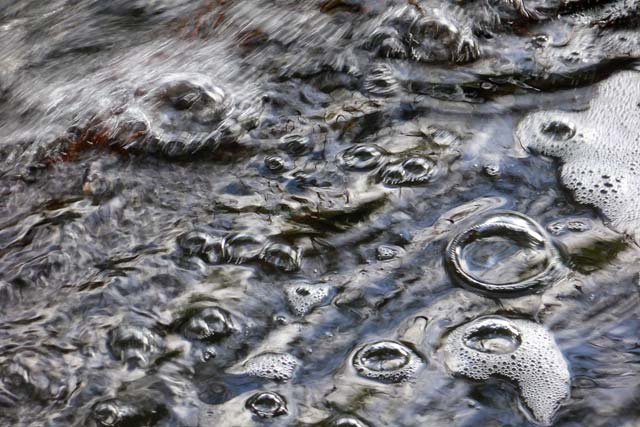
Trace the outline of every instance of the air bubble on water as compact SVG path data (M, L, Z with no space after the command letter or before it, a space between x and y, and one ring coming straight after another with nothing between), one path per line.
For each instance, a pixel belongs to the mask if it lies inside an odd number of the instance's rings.
M504 211L486 214L453 238L446 249L446 264L449 271L460 284L480 293L501 297L516 296L537 291L544 287L553 284L559 273L561 264L558 250L548 234L536 222L524 215L516 212Z
M419 356L414 351L400 343L393 341L380 341L368 344L360 348L354 355L352 359L352 364L358 374L363 377L387 383L397 383L412 380L423 363Z
M285 293L288 305L293 313L298 316L304 316L316 307L326 303L330 294L330 287L322 284L312 284L300 283L287 286L285 289Z
M162 338L158 334L143 326L122 324L109 333L108 344L111 352L116 359L126 363L132 368L143 368L149 365L152 357L156 356L161 350L163 346Z
M299 361L294 357L286 353L280 353L268 352L257 355L243 364L243 368L246 374L252 376L269 379L277 381L285 382L291 379L299 365Z
M230 335L233 331L233 326L230 315L227 311L217 307L206 307L191 312L188 318L184 320L180 327L180 329L185 337L189 339L201 341L212 342L219 340Z
M435 168L435 164L431 161L427 159L418 157L412 157L400 163L395 163L387 165L380 171L379 176L383 183L394 186L423 184L431 180L434 174Z
M313 148L313 141L308 136L299 134L290 134L283 136L280 140L280 144L283 150L287 153L293 156L300 156L312 150Z
M285 399L277 393L271 392L261 392L253 395L247 400L245 406L257 416L263 418L273 418L279 416L286 415L288 411Z
M447 366L455 374L460 374L472 379L483 381L491 377L507 378L518 386L523 401L533 417L539 424L550 425L557 410L563 401L568 398L570 390L570 373L566 362L550 333L543 327L533 322L520 319L510 319L499 316L485 316L457 328L450 333L446 340L445 349Z
M350 170L364 171L374 169L384 162L386 153L383 149L375 145L356 145L345 150L338 155L338 162L344 168Z
M282 271L288 272L292 272L300 269L301 263L301 249L282 243L270 242L265 245L259 254L259 258L268 265Z
M286 171L289 167L287 162L282 156L270 155L272 156L267 156L264 160L265 167L271 172L276 173Z
M255 260L260 254L263 248L264 242L264 237L257 235L246 233L234 233L225 237L222 242L222 251L225 261L234 264L242 264L249 261Z

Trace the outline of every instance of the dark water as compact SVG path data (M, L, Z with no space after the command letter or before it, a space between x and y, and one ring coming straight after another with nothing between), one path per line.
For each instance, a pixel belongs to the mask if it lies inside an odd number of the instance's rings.
M640 252L634 227L640 217L635 166L639 136L640 77L633 71L640 54L640 2L633 0L465 0L201 0L0 0L0 426L530 426L534 425L634 427L640 425ZM594 199L573 176L583 169L602 178L602 186L588 177L601 198ZM543 124L534 129L517 124L538 110Z

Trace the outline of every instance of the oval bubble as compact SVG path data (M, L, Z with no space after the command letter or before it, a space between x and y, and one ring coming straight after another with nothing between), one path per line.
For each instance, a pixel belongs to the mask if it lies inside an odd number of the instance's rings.
M403 185L416 185L426 183L433 177L435 169L435 164L430 160L418 157L412 157L400 163L396 163L385 166L380 172L379 176L382 182L388 185L398 186Z
M367 378L390 383L398 383L411 379L415 374L422 363L421 359L409 348L395 341L378 341L364 346L357 351L353 357L352 363L359 375Z
M241 264L256 259L262 251L264 240L261 236L256 236L246 233L236 233L226 236L222 243L222 252L225 260L230 263L237 264Z
M374 169L384 162L386 152L381 148L375 145L357 145L347 149L338 155L338 161L341 166L346 169L353 170L364 171Z
M551 238L539 225L529 218L516 212L505 211L487 215L455 237L449 244L446 251L446 265L452 275L464 286L488 296L504 297L517 296L538 290L552 283L556 277L560 266L560 255Z
M285 399L277 393L271 392L262 392L255 394L248 399L245 405L245 407L261 418L271 418L287 414L288 411Z
M507 354L512 353L518 349L522 343L521 334L514 324L503 318L495 316L489 316L475 322L466 329L463 339L465 346L471 349L485 353L494 354Z
M233 328L231 318L228 312L218 307L206 307L192 313L190 317L183 322L180 328L184 336L189 339L201 341L212 342L217 341L232 334Z
M263 262L272 267L287 272L291 272L299 270L301 263L301 251L297 248L295 248L286 244L270 242L261 250L259 257Z

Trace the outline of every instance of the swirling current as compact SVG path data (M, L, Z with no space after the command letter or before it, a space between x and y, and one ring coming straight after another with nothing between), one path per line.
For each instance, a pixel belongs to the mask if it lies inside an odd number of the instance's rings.
M640 423L640 47L640 1L629 0L0 0L0 427L197 427L201 426L434 427L637 427Z

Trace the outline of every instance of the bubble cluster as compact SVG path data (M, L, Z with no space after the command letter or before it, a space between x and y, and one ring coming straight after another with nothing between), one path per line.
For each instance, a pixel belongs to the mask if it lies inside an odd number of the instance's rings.
M552 284L559 271L560 260L559 254L550 237L540 226L531 219L516 212L504 211L486 215L459 234L450 242L446 250L446 265L456 280L475 291L492 296L507 297L535 291Z
M292 356L286 353L278 353L268 352L256 356L244 363L243 368L247 375L284 382L290 380L293 376L299 364L298 360Z
M367 47L377 52L378 56L385 58L409 59L419 62L439 62L443 61L464 62L472 61L478 58L480 51L477 40L473 33L471 18L461 9L455 6L446 6L435 8L423 1L417 1L409 6L391 8L382 18L382 24L368 37Z
M388 185L398 186L401 185L414 185L426 183L433 177L436 166L434 162L425 158L417 157L412 157L399 163L394 163L386 165L380 170L379 175L382 182Z
M136 91L137 98L119 118L114 138L124 149L148 152L159 152L169 157L180 157L197 153L203 150L210 152L215 151L223 134L223 122L232 109L231 100L224 90L214 84L205 76L193 74L187 75L170 75L150 84L149 87L141 87Z
M353 356L352 363L358 374L366 378L388 383L398 383L410 380L413 378L423 363L419 356L414 353L411 349L395 341L380 341L368 344L360 348Z
M475 380L485 381L491 377L506 378L517 385L524 403L534 419L541 424L550 425L557 410L562 402L568 398L570 390L570 373L566 362L550 333L543 327L533 322L520 319L510 319L499 316L485 316L457 328L447 337L445 348L447 365L452 372Z
M293 313L299 316L303 316L311 311L316 307L322 305L327 302L330 292L329 286L318 284L313 285L304 283L291 285L286 287L285 292L287 302Z
M399 247L390 245L381 245L376 248L376 259L380 261L386 261L391 260L399 256L403 253L403 249Z
M636 146L640 134L637 128L628 124L640 121L640 110L637 105L640 98L640 75L635 72L620 72L599 84L597 95L591 102L587 110L578 112L544 111L531 114L521 121L516 130L516 136L527 149L544 155L558 158L562 163L560 174L562 182L572 192L577 202L598 207L611 222L612 226L620 231L627 232L635 236L640 222L640 160L640 149Z
M247 400L245 406L256 415L262 418L271 418L288 414L288 409L284 398L278 394L273 392L261 392L253 395Z

